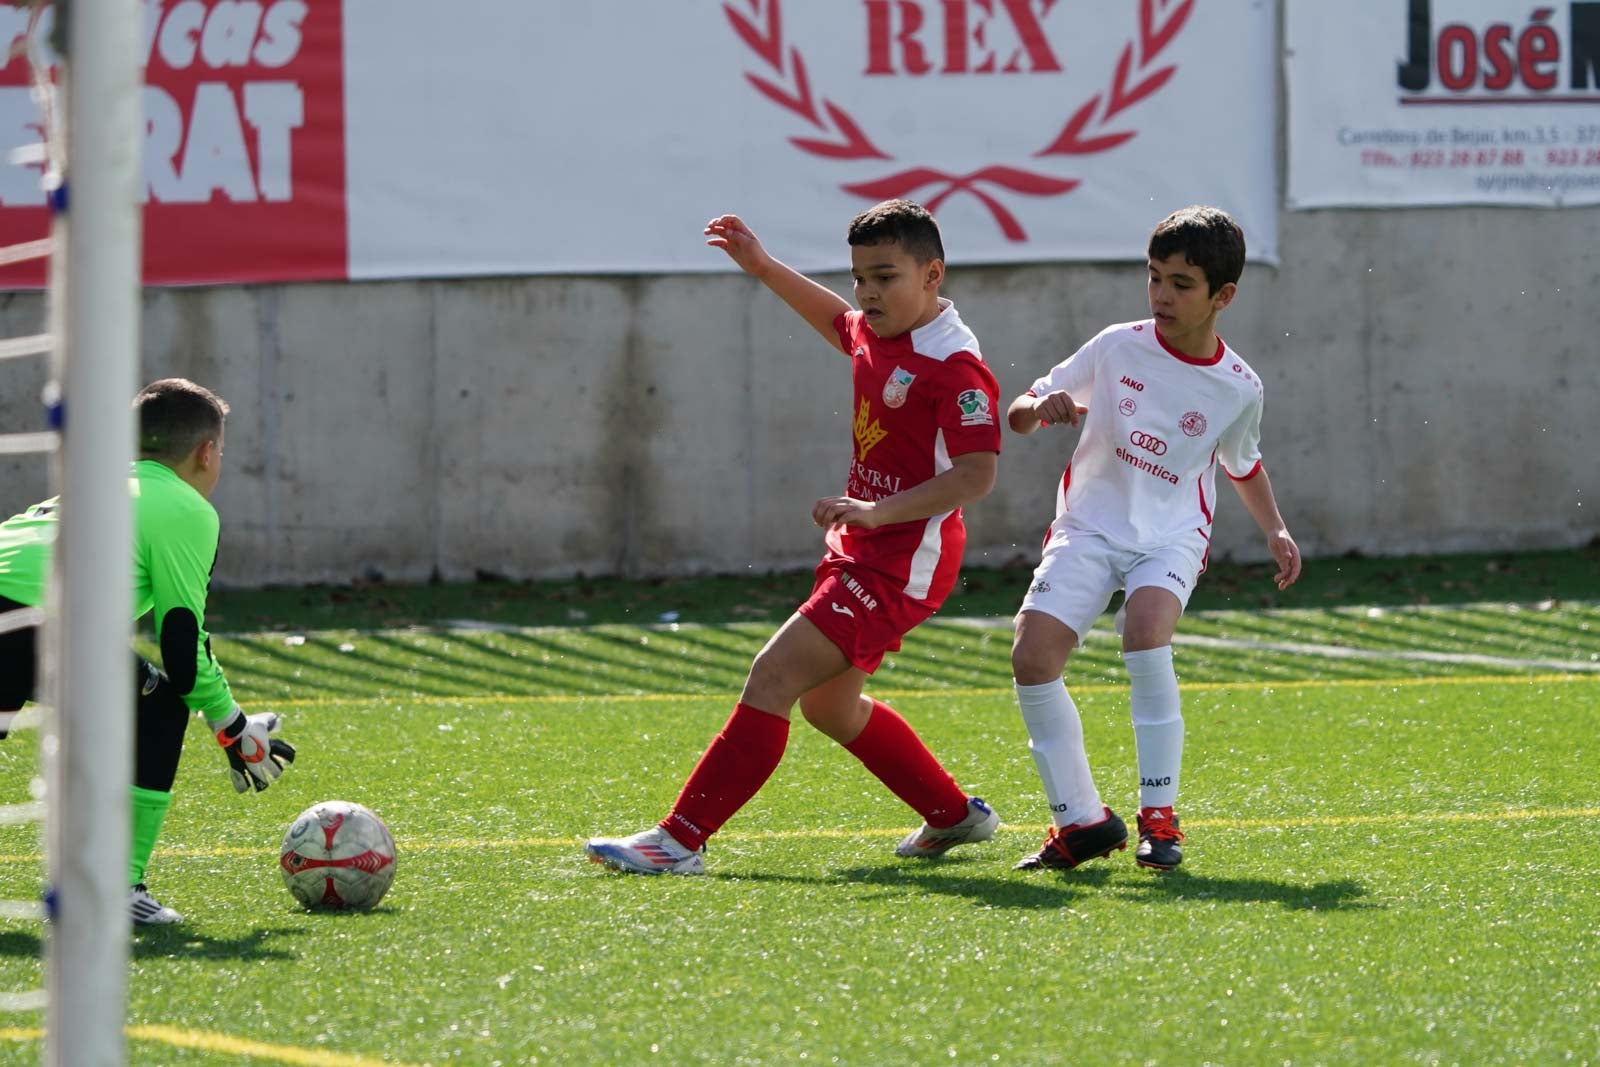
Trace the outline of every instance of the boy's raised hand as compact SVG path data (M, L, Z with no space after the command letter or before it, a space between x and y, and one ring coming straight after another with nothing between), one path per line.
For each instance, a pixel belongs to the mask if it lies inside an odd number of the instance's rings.
M707 236L706 245L724 250L745 273L757 276L770 261L770 257L754 233L742 219L735 215L724 215L713 219L708 223L704 231Z
M1089 409L1076 403L1067 391L1059 390L1038 398L1034 405L1036 413L1043 422L1049 424L1064 424L1074 427L1078 426L1082 416Z

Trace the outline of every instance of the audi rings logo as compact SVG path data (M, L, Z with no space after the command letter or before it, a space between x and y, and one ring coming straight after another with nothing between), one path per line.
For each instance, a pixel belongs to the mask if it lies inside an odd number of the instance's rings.
M1135 446L1158 456L1166 454L1168 447L1165 441L1151 434L1141 431L1134 431L1130 436L1130 442Z

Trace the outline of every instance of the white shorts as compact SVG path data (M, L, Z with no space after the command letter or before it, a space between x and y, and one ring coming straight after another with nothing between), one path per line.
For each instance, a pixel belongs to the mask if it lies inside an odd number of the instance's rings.
M1171 591L1184 608L1204 566L1205 542L1197 537L1198 545L1174 544L1147 553L1117 546L1098 534L1068 527L1052 530L1019 611L1045 612L1070 627L1082 643L1116 591L1123 588L1129 594L1140 588L1153 586Z

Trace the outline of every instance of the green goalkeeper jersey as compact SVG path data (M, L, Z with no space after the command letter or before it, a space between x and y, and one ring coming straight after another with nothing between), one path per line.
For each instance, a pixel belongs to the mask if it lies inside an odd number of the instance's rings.
M165 671L190 708L216 724L231 711L235 703L224 674L212 654L204 623L206 602L219 539L220 519L210 503L166 464L143 459L134 464L129 484L134 504L134 585L135 619L154 609L154 623ZM51 498L0 524L0 596L30 606L41 604L56 534L59 498Z

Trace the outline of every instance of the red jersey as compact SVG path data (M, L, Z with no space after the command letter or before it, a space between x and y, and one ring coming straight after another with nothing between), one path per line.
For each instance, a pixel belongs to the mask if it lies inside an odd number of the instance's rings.
M955 456L978 451L1000 452L999 386L983 360L976 339L948 300L941 299L939 316L923 327L890 339L877 337L858 310L840 314L833 324L845 352L851 357L854 392L852 407L853 451L846 489L847 496L871 502L897 494L950 469ZM928 518L871 529L838 525L827 531L825 560L879 572L911 599L937 607L953 588L962 558L966 533L960 508Z

